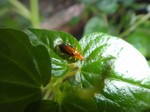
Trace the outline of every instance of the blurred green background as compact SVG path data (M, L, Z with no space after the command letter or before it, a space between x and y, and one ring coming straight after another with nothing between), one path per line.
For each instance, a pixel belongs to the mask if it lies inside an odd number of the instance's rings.
M29 27L36 28L47 28L51 30L59 30L64 31L70 33L79 39L84 35L94 32L103 32L123 39L130 43L140 51L145 57L150 65L150 0L94 0L0 0L0 27L6 27L25 30L24 29ZM60 27L54 28L46 27L42 25L43 23L49 26L53 26L49 22L53 17L53 15L59 15L64 14L58 12L67 12L66 8L67 9L74 6L74 5L83 7L79 10L81 13L77 15L73 16L66 22L59 25L59 21L54 23L54 24ZM66 16L70 17L69 12ZM60 20L62 23L63 21L61 18ZM76 11L73 12L76 13ZM58 19L59 20L59 16Z

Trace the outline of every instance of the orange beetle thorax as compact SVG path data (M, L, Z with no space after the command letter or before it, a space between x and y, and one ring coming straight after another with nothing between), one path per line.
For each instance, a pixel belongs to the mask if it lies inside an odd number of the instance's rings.
M67 44L63 44L59 45L59 46L62 52L66 53L66 54L70 55L70 56L80 60L84 60L84 57L82 56L80 52L77 52L79 51L75 48L74 48L71 46Z
M80 60L84 60L84 57L79 53L81 52L78 52L74 54L74 57Z

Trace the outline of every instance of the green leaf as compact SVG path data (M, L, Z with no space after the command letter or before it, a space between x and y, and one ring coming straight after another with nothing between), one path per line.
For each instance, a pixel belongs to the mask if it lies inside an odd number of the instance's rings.
M134 4L134 0L123 0L119 1L119 2L123 3L126 7L130 6Z
M148 61L149 66L150 68L150 61Z
M90 5L96 2L97 1L89 0L78 0L81 2L85 4L86 5Z
M40 106L35 106L37 110L46 111L54 110L59 112L63 112L70 111L68 112L77 111L89 112L92 111L96 112L98 111L113 112L117 111L118 112L134 112L132 111L141 112L147 110L150 106L150 70L148 65L144 57L134 48L131 45L120 39L103 33L94 33L85 36L80 40L80 44L83 50L83 55L86 59L83 61L77 61L76 64L77 68L76 72L72 72L75 77L72 77L68 82L70 83L63 82L58 85L54 88L56 95L61 102L48 101L44 102L40 102ZM57 39L62 41L66 43L64 38L65 34L60 36L60 32L58 32L56 36L55 31L42 30L42 34L39 30L33 30L32 28L32 33L30 32L32 43L36 42L45 46L50 52L55 50L56 47L52 47L59 45ZM53 58L60 59L60 62L63 62L61 57L56 49L55 53L56 57L52 54ZM71 38L66 37L69 41L67 43L71 43L72 36ZM48 44L51 40L52 44ZM58 84L57 80L54 84ZM30 109L32 110L32 105ZM77 42L77 46L79 45Z
M20 31L11 29L0 29L0 35L1 33L0 40L0 92L0 111L3 112L20 112L24 109L26 105L34 101L41 99L41 87L46 85L49 82L51 73L50 66L50 57L49 57L47 49L41 45L37 46L32 46L27 35L24 33Z
M9 2L7 1L9 0L4 0L6 1L0 1L0 10L4 9L5 8L10 6Z
M146 57L150 57L150 43L149 45L150 41L150 37L149 39L150 35L150 33L148 29L146 28L139 28L137 29L136 30L136 31L129 35L126 40L134 46Z
M98 0L96 6L102 11L106 13L111 14L116 12L119 6L117 2L119 1L117 0L112 0L111 2L108 0Z
M80 44L82 45L83 50L83 54L86 60L82 62L78 62L78 65L81 69L76 76L76 82L79 83L80 87L83 88L93 88L94 91L97 92L93 97L97 104L99 109L99 111L112 112L116 111L119 112L131 112L135 111L137 112L141 112L149 108L150 106L150 70L148 65L144 57L134 48L131 45L120 39L106 34L100 33L92 33L92 34L85 36L80 40ZM90 92L88 91L81 96L87 97L89 96L85 96ZM80 96L84 92L80 91ZM91 94L93 93L92 91Z
M71 93L69 97L69 94L61 104L56 103L50 100L43 100L39 102L35 102L30 105L26 108L25 112L33 112L34 109L34 112L98 112L97 107L95 104L95 101L93 100L86 100L80 99L80 98L76 96L72 93L72 95Z
M65 75L68 71L68 69L71 67L69 66L67 61L69 61L70 56L66 56L66 54L62 54L62 53L59 49L58 45L63 44L61 43L70 44L72 46L73 46L79 50L80 52L81 50L81 48L78 42L75 38L68 34L63 32L57 31L44 30L34 29L29 29L25 32L30 36L30 41L31 39L32 43L36 45L36 44L40 44L45 46L49 51L50 55L52 59L52 75L55 76L61 76Z
M98 112L97 106L94 100L92 99L84 99L80 98L75 94L77 93L73 93L71 92L67 94L63 100L61 110L62 108L63 112L67 112L65 111L72 112Z
M39 100L39 101L31 103L32 104L28 105L24 112L33 112L34 109L34 112L57 112L59 109L60 108L58 104L50 100Z
M108 31L108 25L106 20L104 19L106 18L98 17L92 17L87 23L84 29L84 34L89 34L95 32L102 32L107 33Z
M72 18L69 22L69 26L73 27L74 26L78 24L79 24L80 20L81 22L81 17L79 16L74 16L76 17L72 17Z

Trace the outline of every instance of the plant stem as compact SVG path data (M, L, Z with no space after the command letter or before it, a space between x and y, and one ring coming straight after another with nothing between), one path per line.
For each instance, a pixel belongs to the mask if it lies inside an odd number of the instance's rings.
M43 99L48 100L46 99L50 99L50 94L53 93L54 100L57 101L58 101L59 104L62 99L55 97L54 98L55 94L57 96L58 93L60 97L61 95L63 98L63 94L62 96L61 91L59 91L59 88L61 84L63 84L64 81L69 78L75 75L78 70L79 72L79 69L74 69L69 72L64 76L60 78L53 77L52 76L51 81L46 87L42 88L42 90L44 94Z
M45 100L49 99L51 93L55 87L57 87L61 82L62 84L62 79L61 78L57 78L57 79L52 77L51 81L45 88L44 87L42 91L44 91L42 92L46 91L43 97L43 99L47 99Z
M147 14L138 21L132 26L121 34L120 35L119 37L122 38L124 38L128 35L138 27L150 18L150 13Z
M66 79L71 77L75 75L77 71L79 71L78 67L77 69L76 67L74 70L67 73L62 79L62 81L65 81Z
M38 0L30 0L30 17L31 23L34 28L39 28L40 27L39 16L39 6L38 8L39 3Z
M25 18L29 20L30 18L30 13L28 9L20 2L17 0L8 0L15 8L15 12L19 14Z

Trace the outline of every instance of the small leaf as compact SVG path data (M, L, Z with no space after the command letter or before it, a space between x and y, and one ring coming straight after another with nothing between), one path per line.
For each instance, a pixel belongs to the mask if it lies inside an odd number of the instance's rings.
M127 41L137 48L145 57L150 57L150 49L149 51L150 47L150 43L149 45L150 41L150 37L149 39L150 35L149 30L146 29L148 28L138 28L138 29L127 37Z
M112 0L111 2L108 0L101 0L97 1L97 2L96 6L102 11L106 13L111 14L116 12L119 6L117 2L119 1L117 0Z
M104 18L100 17L92 17L87 23L84 29L84 34L89 34L95 32L102 32L107 33L108 31L108 26L107 22Z
M123 2L123 3L126 7L129 6L133 5L134 1L135 0L124 0L120 1Z
M92 5L90 4L95 3L95 1L91 0L78 0L80 1L87 5Z
M81 17L80 16L76 16L74 17L69 21L69 25L72 27L78 24L79 24L80 20L81 22Z
M51 73L50 66L50 58L46 48L40 45L38 46L32 46L27 35L24 33L20 31L11 29L0 29L0 35L1 33L0 40L0 92L0 111L3 112L20 112L24 109L26 105L41 98L41 87L46 85L49 82Z

